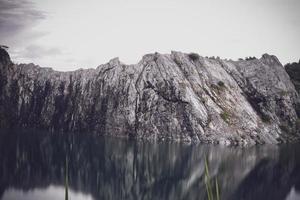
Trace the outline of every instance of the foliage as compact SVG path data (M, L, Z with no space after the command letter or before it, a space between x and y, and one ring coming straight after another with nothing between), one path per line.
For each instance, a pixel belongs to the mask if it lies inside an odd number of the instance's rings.
M255 60L256 58L257 57L253 57L249 56L250 57L247 57L244 59L248 61L249 60Z
M0 49L8 49L9 47L5 45L0 45Z
M223 87L225 87L225 85L223 81L219 81L218 84L218 86Z
M189 56L189 58L193 61L195 61L199 59L201 57L197 54L195 53L191 53L187 55Z
M281 96L288 96L289 94L289 92L287 91L280 91L279 94Z
M208 199L209 200L220 200L219 187L217 179L217 177L214 182L211 179L208 166L207 160L205 157L205 182L206 188ZM216 190L213 190L213 187L212 187L215 182L215 187L214 189Z
M219 95L223 90L224 92L224 90L226 87L224 83L225 82L220 81L216 84L211 84L211 88L217 92Z
M289 133L290 131L290 130L287 124L283 124L279 126L282 131L286 133Z
M261 118L264 123L270 123L271 122L271 118L267 115L263 114L262 113Z
M220 115L223 120L228 123L230 118L230 114L226 111L223 111Z

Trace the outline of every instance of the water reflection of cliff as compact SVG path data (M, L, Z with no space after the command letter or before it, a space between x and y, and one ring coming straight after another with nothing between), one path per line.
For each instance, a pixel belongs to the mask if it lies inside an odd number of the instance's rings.
M31 132L23 133L3 132L0 137L0 199L6 189L11 188L16 188L24 191L36 188L44 188L50 185L59 185L64 186L65 174L65 159L67 154L69 158L69 187L73 190L90 194L96 199L206 199L204 180L204 159L206 155L209 162L211 176L218 177L221 193L221 199L285 199L292 188L299 191L300 169L299 150L293 146L279 148L275 147L256 147L245 149L201 145L197 146L169 143L158 144L154 143L129 141L124 139L106 138L89 135L65 135Z

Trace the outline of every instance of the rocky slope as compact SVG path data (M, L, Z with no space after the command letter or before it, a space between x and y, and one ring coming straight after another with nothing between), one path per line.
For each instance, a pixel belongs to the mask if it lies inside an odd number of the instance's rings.
M291 80L295 86L295 87L299 95L300 93L300 59L298 63L294 62L295 63L287 63L289 64L285 65L285 68L287 72L291 79Z
M163 140L168 139L189 142L200 142L248 145L258 143L277 143L297 139L297 125L298 117L296 111L299 100L296 90L284 68L275 56L265 54L259 59L252 59L236 61L202 57L196 54L187 54L179 52L173 52L169 54L146 54L139 63L134 65L125 65L116 58L94 69L80 70L69 72L60 72L47 68L42 68L33 64L13 64L5 50L0 49L0 127L24 127L66 132L93 132L106 135L123 136L153 140Z
M299 95L300 95L300 59L298 63L294 62L295 63L289 63L285 65L285 69L288 74L289 75L291 80L295 87L295 88ZM300 115L300 104L298 104L296 108L296 110L299 117ZM300 123L300 121L297 122Z

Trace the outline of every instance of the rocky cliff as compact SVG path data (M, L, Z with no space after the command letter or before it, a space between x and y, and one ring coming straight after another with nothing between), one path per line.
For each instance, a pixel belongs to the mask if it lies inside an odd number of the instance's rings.
M290 77L291 80L295 87L295 88L299 95L300 95L300 59L298 63L294 62L295 63L289 63L285 65L285 69ZM300 104L297 104L296 109L296 113L297 111L298 116L300 116ZM300 120L298 122L300 125Z
M248 145L259 143L279 143L293 140L298 137L297 128L298 117L296 111L299 100L296 90L284 68L275 56L265 54L259 59L254 58L236 61L202 57L196 54L187 54L179 52L171 52L171 54L146 54L139 63L132 65L125 65L116 58L94 69L78 70L70 72L61 72L55 71L50 68L42 68L33 64L13 64L5 50L0 49L0 127L4 128L13 127L23 127L66 132L94 132L99 134L140 138L152 140L163 140L167 139L188 142L199 142Z

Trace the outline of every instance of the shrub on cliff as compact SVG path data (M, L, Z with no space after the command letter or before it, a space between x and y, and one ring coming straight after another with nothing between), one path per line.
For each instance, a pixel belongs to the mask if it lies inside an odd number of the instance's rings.
M223 87L225 87L225 85L223 81L219 81L218 84L218 86Z
M247 57L244 59L248 61L249 60L255 60L256 58L257 57L253 57L249 56L251 57Z
M196 53L192 53L188 54L189 58L193 61L194 61L198 60L200 56Z

